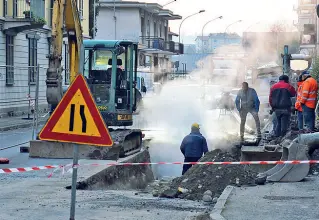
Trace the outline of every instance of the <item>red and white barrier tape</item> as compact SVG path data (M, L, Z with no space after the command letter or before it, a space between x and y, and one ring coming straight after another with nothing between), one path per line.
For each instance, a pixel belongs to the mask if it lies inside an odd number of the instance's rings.
M8 173L23 172L33 171L49 169L58 168L62 167L57 165L51 165L53 166L48 165L48 166L31 167L21 168L4 168L0 169L0 174L4 173Z
M152 162L130 163L123 163L117 162L101 164L78 164L73 166L74 167L87 166L122 166L145 165L181 165L185 164L198 165L265 165L288 164L319 164L319 160L304 160L302 161L298 160L295 160L291 161L251 161L229 162ZM70 167L68 168L72 168L72 164L67 164L69 165L52 165L35 167L19 168L4 168L0 169L0 174L5 173L25 172L49 169L63 169L63 173L65 168Z

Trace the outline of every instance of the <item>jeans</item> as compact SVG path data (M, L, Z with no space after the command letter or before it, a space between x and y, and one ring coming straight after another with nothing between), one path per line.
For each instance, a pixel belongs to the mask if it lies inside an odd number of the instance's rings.
M310 130L313 131L314 131L315 125L315 109L310 108L303 104L302 103L303 116L304 124L305 128Z
M303 129L303 112L302 111L298 111L297 113L298 125L298 129L301 130Z
M200 161L198 160L202 157L185 157L184 162L195 162ZM184 175L185 172L192 167L192 164L184 164L183 167L182 175Z
M261 129L260 122L258 114L259 113L254 110L250 110L242 109L240 111L241 124L240 122L240 135L242 139L244 137L245 125L248 112L249 113L251 113L255 121L256 125L256 126L258 137L261 137Z
M273 113L272 116L273 130L273 134L276 134L276 128L278 124L277 117L275 113Z
M57 106L58 105L51 105L50 115L52 115L52 114Z
M286 135L288 128L290 124L290 114L291 114L289 110L283 109L277 109L279 110L275 110L275 112L277 119L276 133L274 134L278 137L282 137Z

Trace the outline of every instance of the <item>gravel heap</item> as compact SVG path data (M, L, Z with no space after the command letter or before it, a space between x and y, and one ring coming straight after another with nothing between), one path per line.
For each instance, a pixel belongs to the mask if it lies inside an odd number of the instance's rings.
M160 197L174 198L175 197L192 200L205 200L203 197L205 192L209 191L208 194L212 199L219 196L223 191L227 185L234 185L238 186L249 185L255 185L255 178L257 173L251 171L249 165L194 165L182 176L174 179L164 191L159 193ZM209 161L215 161L219 162L226 161L239 161L240 155L240 150L234 147L227 151L218 149L207 153L200 161L202 162ZM182 192L178 191L178 187L182 188Z

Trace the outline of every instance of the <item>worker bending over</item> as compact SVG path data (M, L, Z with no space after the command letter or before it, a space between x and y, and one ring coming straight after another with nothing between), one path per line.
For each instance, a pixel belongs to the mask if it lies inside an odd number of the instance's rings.
M260 105L260 102L257 93L254 89L249 87L247 82L243 82L242 85L242 89L238 92L235 103L236 103L236 107L239 112L241 120L240 127L240 134L241 142L245 141L244 140L244 135L245 125L248 112L249 113L251 113L254 119L256 124L257 134L257 141L261 141L261 133L260 122L258 114Z
M318 85L316 80L309 75L311 74L307 71L303 71L302 74L302 80L305 80L304 81L302 85L302 96L300 101L301 103L302 109L305 128L306 130L310 131L314 131L315 125L315 112L317 97L318 89Z
M184 138L181 144L180 149L182 153L184 156L184 162L196 162L201 158L204 153L205 155L208 151L207 142L204 136L200 133L200 129L199 124L195 123L191 126L191 133ZM183 167L182 175L190 168L192 167L192 164L184 164Z
M281 75L279 78L279 82L278 82L271 87L270 92L269 99L269 103L273 111L275 112L277 119L276 134L275 132L276 137L281 137L285 136L286 133L290 124L290 119L292 103L291 98L295 96L296 92L293 86L289 84L289 77L286 75Z
M295 105L295 109L297 110L297 114L298 126L299 131L303 130L303 117L301 101L302 97L302 86L303 82L302 75L300 75L297 84L298 87L297 91L297 95Z

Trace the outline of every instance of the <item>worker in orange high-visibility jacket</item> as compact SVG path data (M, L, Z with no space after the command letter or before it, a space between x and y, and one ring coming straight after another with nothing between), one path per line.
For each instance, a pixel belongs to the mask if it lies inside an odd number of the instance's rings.
M313 78L311 77L309 72L307 71L303 71L302 74L302 80L304 80L303 84L302 85L302 91L301 100L300 100L302 108L304 123L304 125L307 130L314 131L315 125L315 111L317 99L318 87L317 81Z
M303 120L302 107L301 103L302 93L302 83L303 85L302 75L300 75L297 83L298 88L297 93L296 101L295 104L295 108L297 111L298 128L299 130L303 130Z

